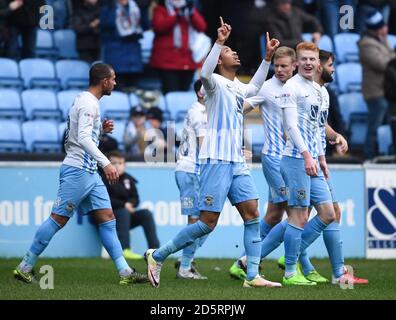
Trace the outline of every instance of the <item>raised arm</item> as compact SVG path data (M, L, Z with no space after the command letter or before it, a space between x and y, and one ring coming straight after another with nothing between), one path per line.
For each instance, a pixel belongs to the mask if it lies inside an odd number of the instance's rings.
M266 55L264 59L256 72L249 83L247 92L246 97L250 97L256 95L257 93L264 83L267 77L270 64L275 51L279 46L280 42L276 39L270 39L268 31L266 34L267 43L266 46Z
M207 92L213 91L215 84L214 80L212 78L213 73L217 65L220 55L222 47L229 36L231 32L231 26L224 23L222 17L220 17L220 22L221 26L218 29L218 35L217 39L205 61L202 67L201 74L201 80L204 87Z

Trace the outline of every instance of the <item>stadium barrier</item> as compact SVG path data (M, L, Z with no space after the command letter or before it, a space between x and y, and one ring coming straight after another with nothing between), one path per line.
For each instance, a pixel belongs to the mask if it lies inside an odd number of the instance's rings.
M368 168L358 165L330 165L337 198L340 204L342 213L341 224L345 257L377 257L372 248L366 249L375 240L385 240L386 247L396 243L396 208L394 198L396 183L396 166L382 167L377 170L375 166ZM39 225L49 216L57 192L60 162L0 162L0 257L11 257L22 256L26 251ZM186 218L181 215L179 197L174 176L174 164L149 165L142 163L128 163L127 171L137 179L141 203L140 207L148 208L154 213L158 234L162 244L175 235L186 223ZM81 216L76 214L64 229L58 233L44 253L48 257L96 257L101 255L101 247L96 228L87 216ZM227 202L221 215L217 228L212 232L204 246L198 250L197 257L236 258L243 249L243 222L236 210ZM260 214L264 215L268 196L268 188L263 176L260 165L253 165L252 174L260 194ZM147 244L141 227L131 231L133 249L141 254L146 250ZM317 257L328 256L321 237L309 248L309 255ZM366 220L367 204L373 213L373 225L381 224L376 231L367 232ZM378 177L380 173L382 177L369 186L373 186L367 189L370 196L366 196L365 180L371 176ZM277 258L283 251L283 245L271 254L269 258ZM387 202L377 203L376 190L379 190L381 200L384 196ZM381 257L386 258L388 254L394 254L395 249L387 251L382 250ZM376 217L382 214L388 224L382 219Z

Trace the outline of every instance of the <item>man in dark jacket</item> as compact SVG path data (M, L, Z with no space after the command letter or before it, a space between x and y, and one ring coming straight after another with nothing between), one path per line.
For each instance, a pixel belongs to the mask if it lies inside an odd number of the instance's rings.
M323 32L322 26L315 17L292 5L292 0L274 0L273 3L266 13L264 19L265 23L265 27L263 31L268 31L271 36L279 40L282 45L288 47L295 48L299 42L303 41L302 36L303 32L312 32L312 41L317 44Z
M4 51L5 41L7 40L8 36L8 32L6 24L7 17L14 11L21 7L23 5L23 1L19 0L10 1L6 0L0 0L0 56L4 56Z
M125 157L117 151L113 151L107 155L112 164L115 166L119 174L119 181L115 184L109 185L106 179L102 179L106 185L111 201L113 210L116 217L116 223L117 233L123 249L125 258L130 259L142 259L143 256L133 252L130 246L129 230L138 226L142 226L146 237L149 248L158 248L160 244L157 235L156 228L152 212L146 209L137 209L139 205L139 196L136 186L137 180L133 177L125 172Z
M71 20L71 27L76 31L77 37L77 49L81 59L91 63L99 59L100 55L100 36L99 32L100 28L100 6L97 0L84 0L82 5L76 8Z
M18 37L21 36L22 40L22 47L21 58L31 58L35 56L35 50L37 31L40 19L40 7L45 5L45 0L20 0L23 4L9 15L7 19L7 25L9 29L9 39L6 45L7 51L7 55L11 58L16 58L18 51ZM9 3L14 1L8 1Z

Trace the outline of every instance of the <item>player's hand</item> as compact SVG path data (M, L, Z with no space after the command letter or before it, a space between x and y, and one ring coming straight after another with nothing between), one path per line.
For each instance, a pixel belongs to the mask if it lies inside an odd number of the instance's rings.
M23 5L23 1L21 0L15 0L9 3L9 9L12 11L14 11L18 9Z
M126 202L124 206L127 211L131 213L134 213L135 211L133 204L129 202Z
M253 154L252 151L245 148L242 149L244 158L246 162L251 162L252 158L253 158Z
M217 31L218 34L216 42L217 43L221 45L225 45L224 44L229 37L231 33L231 29L232 29L230 25L225 23L224 22L221 16L220 18L220 26Z
M304 153L303 151L304 161L304 165L307 175L312 176L317 176L317 174L318 170L316 161L315 161L309 153L310 152L306 151Z
M325 157L326 156L320 156L319 159L319 164L322 171L326 180L329 178L329 171Z
M114 121L112 120L106 120L108 119L104 120L102 124L102 128L105 133L112 133L112 132L114 129Z
M336 149L337 153L344 154L348 151L348 143L344 137L340 134L337 134L336 139L334 140L329 141L330 144L335 145L336 145Z
M274 38L270 39L269 33L267 31L266 36L266 41L267 39L266 48L266 53L265 60L268 62L270 62L276 50L279 46L280 45L280 41Z
M110 185L112 185L118 182L119 176L119 175L116 169L112 164L109 164L103 168L104 174Z

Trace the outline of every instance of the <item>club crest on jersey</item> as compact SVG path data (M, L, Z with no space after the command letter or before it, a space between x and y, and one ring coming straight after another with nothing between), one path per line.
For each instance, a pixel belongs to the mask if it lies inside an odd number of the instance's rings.
M306 198L306 191L303 189L299 190L297 192L297 198L300 200L305 200Z
M73 202L69 201L68 200L66 207L66 211L70 213L71 212L74 210L75 206L75 204Z
M206 195L208 196L205 196L205 204L208 206L212 206L214 201L214 197L210 195Z

